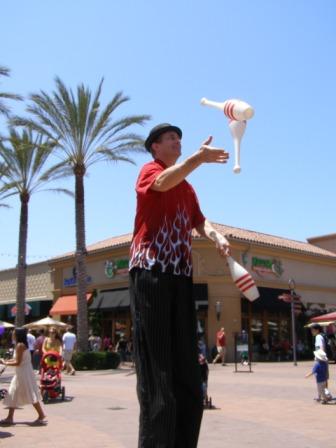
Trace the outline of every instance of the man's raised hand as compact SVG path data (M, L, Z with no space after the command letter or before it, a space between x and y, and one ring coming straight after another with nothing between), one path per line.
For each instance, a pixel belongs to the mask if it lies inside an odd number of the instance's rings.
M226 163L229 157L229 153L224 150L225 149L214 147L210 145L212 141L212 136L209 136L203 143L199 150L199 154L200 158L203 163Z

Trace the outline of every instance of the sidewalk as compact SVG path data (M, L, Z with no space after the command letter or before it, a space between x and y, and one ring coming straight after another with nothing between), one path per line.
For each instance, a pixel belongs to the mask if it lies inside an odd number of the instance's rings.
M334 448L336 444L332 430L335 420L336 404L321 405L312 401L316 394L316 386L314 378L304 379L304 375L310 370L312 362L302 362L296 367L291 363L261 363L253 366L253 373L234 373L233 364L224 367L220 365L210 366L209 383L209 393L217 409L205 411L202 426L199 444L200 448L244 447L267 448ZM135 375L129 367L113 371L77 372L76 376L63 376L67 399L63 402L59 401L45 405L49 423L44 427L31 427L28 423L36 417L32 406L17 410L15 415L16 425L11 427L0 427L0 445L11 448L23 446L27 448L54 448L137 448L138 406L135 390ZM330 391L336 395L335 374L335 366L330 364ZM11 370L7 369L0 379L1 387L8 387L8 382L11 376ZM3 409L0 418L7 414Z

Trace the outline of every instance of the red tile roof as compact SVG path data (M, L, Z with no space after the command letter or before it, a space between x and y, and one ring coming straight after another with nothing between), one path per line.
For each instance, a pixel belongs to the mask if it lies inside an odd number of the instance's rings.
M324 249L306 242L297 241L258 232L248 230L216 223L212 223L216 230L217 230L224 235L230 240L251 243L263 247L270 247L287 250L293 252L336 259L336 253ZM121 247L130 245L132 237L131 233L109 238L87 246L87 251L91 254L101 250ZM50 259L49 261L56 261L66 258L70 258L74 256L74 252L70 252ZM198 239L202 238L195 232L193 232L193 238Z
M271 235L230 226L220 224L212 223L216 230L228 237L230 239L245 242L249 242L261 246L283 249L293 252L303 253L313 255L327 257L336 259L336 253L327 250L308 243Z

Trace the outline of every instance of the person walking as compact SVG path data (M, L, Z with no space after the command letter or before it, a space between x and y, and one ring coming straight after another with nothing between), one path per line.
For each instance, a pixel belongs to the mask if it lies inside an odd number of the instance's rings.
M318 349L314 351L315 361L312 371L304 376L307 378L313 375L315 375L317 386L318 397L317 397L316 401L320 402L323 404L327 404L327 401L329 401L328 397L325 391L327 386L328 360L326 353L322 349Z
M44 333L44 329L40 329L38 333L38 336L35 341L34 348L33 362L33 366L36 371L40 371L40 364L43 354L42 348L45 337Z
M15 366L15 374L11 381L8 392L4 399L4 404L8 409L8 414L6 418L0 421L0 425L13 425L14 412L17 407L29 404L32 404L37 412L38 418L32 423L37 424L46 424L46 416L40 404L41 398L39 389L36 380L31 361L31 356L28 348L27 335L27 330L23 328L16 328L14 332L15 344L15 352L14 359L10 360L0 360L5 366Z
M71 375L75 375L75 370L71 362L74 350L76 349L77 339L75 334L68 329L67 329L62 338L63 345L62 350L62 355L64 360L66 373L70 374Z
M43 343L42 348L43 355L48 352L52 351L57 352L61 355L62 355L62 343L58 334L55 328L51 328L49 331L48 336L44 339Z
M217 363L218 359L222 360L221 361L222 366L225 366L226 348L226 338L225 329L223 326L216 334L216 340L217 354L213 361L213 365Z
M202 383L198 361L197 328L194 298L192 294L192 266L191 237L193 229L214 242L221 256L229 255L229 241L217 231L201 212L195 191L185 178L204 163L227 163L228 153L222 149L210 146L212 137L208 138L195 153L180 163L176 163L181 154L182 129L167 123L154 126L144 143L154 160L142 166L136 185L137 204L133 236L130 252L130 291L135 365L137 377L137 390L140 406L139 447L185 447L192 448L197 446L203 410Z
M32 364L33 362L34 348L36 339L34 335L33 335L31 330L29 329L28 328L27 335L27 339L29 352L30 352L31 356Z
M127 343L127 341L124 335L122 334L120 337L119 341L117 343L116 348L116 352L119 353L121 362L121 365L124 365L126 361Z
M315 339L314 340L314 345L315 351L320 349L321 350L327 354L327 350L328 346L326 340L323 333L323 329L321 325L317 324L313 324L311 327L311 332ZM333 398L328 388L329 372L329 365L327 360L326 366L327 370L326 375L325 389L325 393L328 398L329 401Z

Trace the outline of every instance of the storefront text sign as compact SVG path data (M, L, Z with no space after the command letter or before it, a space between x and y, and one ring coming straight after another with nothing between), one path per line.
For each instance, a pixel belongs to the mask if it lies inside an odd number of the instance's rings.
M63 282L63 286L65 287L69 287L77 285L77 275L76 268L73 268L72 271L72 276L68 278L64 278ZM92 278L91 276L87 276L86 279L87 284L91 283L92 282Z
M282 263L281 260L273 259L264 259L256 257L252 257L252 269L256 272L261 275L266 274L272 274L278 277L280 277L284 271L282 267Z
M129 258L125 258L124 259L110 260L105 261L104 268L105 276L111 279L118 275L123 276L128 275Z

